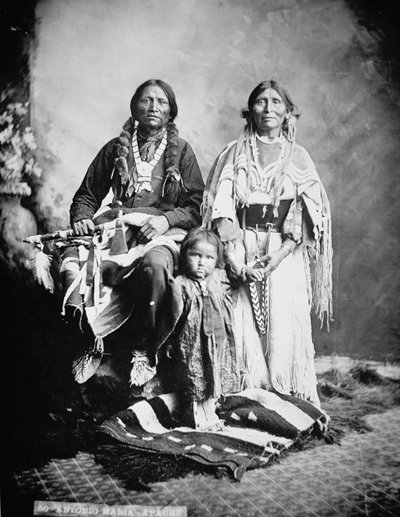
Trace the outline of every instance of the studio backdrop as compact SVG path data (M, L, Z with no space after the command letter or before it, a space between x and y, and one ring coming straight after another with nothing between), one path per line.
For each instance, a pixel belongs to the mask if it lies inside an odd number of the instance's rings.
M177 96L179 111L177 122L181 136L190 142L195 151L205 179L215 158L225 145L239 135L244 123L239 116L251 90L263 79L274 78L283 83L302 112L297 129L297 142L308 150L316 165L331 201L333 218L334 272L334 319L330 332L320 331L316 321L314 335L317 354L337 354L379 359L391 359L400 357L399 298L400 282L398 221L400 217L399 144L400 124L398 95L379 67L379 41L359 24L346 0L42 0L37 5L36 36L31 59L31 77L32 123L38 136L41 163L45 171L45 182L39 194L40 211L53 229L67 227L70 202L90 163L102 145L118 134L129 115L130 98L138 85L149 78L159 78L171 84Z

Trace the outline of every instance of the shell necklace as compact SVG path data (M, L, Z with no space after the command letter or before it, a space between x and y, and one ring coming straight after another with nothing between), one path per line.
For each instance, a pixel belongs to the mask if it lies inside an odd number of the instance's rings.
M137 138L137 132L136 128L132 136L132 145L135 165L137 172L137 184L136 191L137 193L144 190L152 192L151 182L152 172L154 168L160 159L166 147L167 141L167 135L165 131L163 137L150 162L142 161L139 150Z

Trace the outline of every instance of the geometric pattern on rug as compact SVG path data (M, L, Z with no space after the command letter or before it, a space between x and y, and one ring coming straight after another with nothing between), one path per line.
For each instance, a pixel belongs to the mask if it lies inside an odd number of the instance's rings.
M310 403L295 397L283 395L260 389L250 389L239 393L222 397L218 402L217 413L225 423L224 429L216 432L200 432L188 427L182 427L179 421L179 407L176 395L171 393L150 399L140 400L107 420L99 427L98 433L100 440L99 459L104 465L109 466L115 471L115 466L124 465L132 454L131 468L138 469L140 465L137 461L137 453L148 457L149 461L162 462L163 457L172 461L183 458L210 467L223 469L232 475L234 479L239 480L247 470L263 467L280 455L282 451L289 449L297 439L313 432L321 436L326 431L329 419L325 413Z

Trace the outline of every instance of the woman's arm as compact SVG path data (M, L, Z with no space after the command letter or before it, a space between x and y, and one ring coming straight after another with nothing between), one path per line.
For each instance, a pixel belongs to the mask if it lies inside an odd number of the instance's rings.
M264 270L264 274L267 275L271 274L288 255L293 252L293 251L297 245L295 241L290 238L286 238L282 243L280 249L276 251L271 253L265 257L267 260L267 264Z

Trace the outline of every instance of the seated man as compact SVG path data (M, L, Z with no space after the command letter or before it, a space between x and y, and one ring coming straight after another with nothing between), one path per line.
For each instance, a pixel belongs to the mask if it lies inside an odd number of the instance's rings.
M105 344L109 343L111 353L121 347L132 352L131 385L141 386L154 376L157 350L168 327L173 304L170 299L173 274L176 268L180 242L187 230L200 225L200 208L204 185L195 154L189 144L179 137L174 121L178 110L174 93L170 86L161 80L149 80L138 87L130 102L131 116L125 124L119 137L113 139L102 148L90 166L81 185L74 196L70 210L71 225L78 243L89 241L89 245L79 247L79 254L70 247L65 248L62 270L65 282L64 310L84 307L84 312L95 337L95 345L74 363L75 379L84 383L95 371L101 360ZM103 223L106 228L115 217L122 223L109 232L98 233L99 223ZM102 208L102 202L112 188L113 200L110 205ZM95 234L91 240L86 237Z

